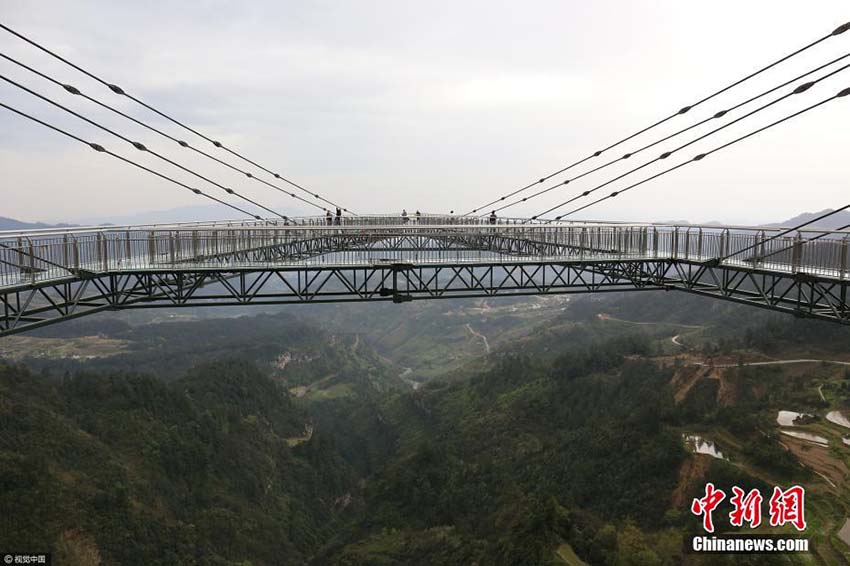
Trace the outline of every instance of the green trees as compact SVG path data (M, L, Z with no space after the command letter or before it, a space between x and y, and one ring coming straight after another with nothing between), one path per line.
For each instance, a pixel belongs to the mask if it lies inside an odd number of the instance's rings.
M668 511L679 465L685 455L680 436L665 425L677 416L667 385L672 371L632 357L650 348L644 337L627 337L591 346L567 347L551 366L520 355L502 355L487 371L465 382L424 390L386 402L383 412L391 417L398 433L395 450L369 480L360 532L383 531L382 542L388 545L395 535L410 542L437 528L453 528L456 536L485 543L477 559L480 564L548 564L561 541L568 541L583 557L595 552L593 541L599 532L602 563L615 564L618 559L618 534L606 537L605 520L621 525L630 518L645 528L660 528ZM351 564L353 548L362 551L362 543L354 539L329 558L327 564ZM640 557L652 559L646 543L642 543ZM641 532L632 537L626 536L621 546L627 547ZM582 509L578 520L566 509ZM402 564L376 559L375 564Z
M143 357L139 349L114 362L53 378L15 366L0 365L0 546L51 549L68 564L139 564L367 566L556 564L555 549L571 547L584 562L605 565L681 563L681 541L689 524L687 509L676 503L706 469L718 486L753 482L739 466L792 478L804 474L792 455L761 433L778 404L807 407L818 393L776 368L730 368L723 377L737 390L731 406L718 404L719 379L700 379L677 404L668 385L680 367L651 357L669 346L669 334L599 320L586 304L589 324L552 329L415 391L393 386L394 373L367 345L341 339L333 345L325 333L293 323L290 318L259 317L256 334L232 336L232 322L217 322L202 330L211 340L201 348L188 322L160 329L116 326L111 331L142 340L154 375L120 371ZM717 428L737 464L702 459L692 477L679 474L687 457L681 432ZM616 302L624 313L691 321L687 313L664 312L661 302L640 308ZM268 361L300 348L299 362L289 358L285 372ZM315 395L291 396L287 387L312 383ZM846 389L837 378L825 392L832 398ZM286 442L302 437L308 422L312 427L309 442ZM726 356L740 345L716 342ZM726 321L730 313L720 309L711 315ZM787 332L773 329L776 340L787 340ZM345 394L322 395L332 386ZM226 355L244 347L236 360ZM761 340L758 330L748 340Z
M62 381L36 375L15 366L0 367L0 548L52 549L65 563L82 565L229 564L300 564L328 538L333 528L333 501L355 482L329 444L318 442L290 450L285 437L302 432L308 415L294 406L286 391L251 365L241 362L223 362L199 367L172 385L142 375L102 374L77 375Z

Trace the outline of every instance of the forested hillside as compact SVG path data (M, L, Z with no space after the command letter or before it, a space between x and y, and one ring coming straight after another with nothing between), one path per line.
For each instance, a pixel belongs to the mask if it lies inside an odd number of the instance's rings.
M81 374L58 379L38 375L13 365L0 368L0 390L3 402L0 412L0 510L0 538L3 548L55 549L57 564L236 564L249 559L257 564L300 563L332 532L330 520L336 496L351 486L355 478L319 432L311 442L289 447L287 439L303 435L307 417L280 386L250 364L235 362L199 366L177 382L166 384L153 377L129 374Z
M806 486L813 553L802 558L786 555L784 563L842 563L850 549L835 534L850 514L850 449L841 440L850 433L823 416L850 407L850 371L836 363L753 365L797 356L850 361L850 338L846 329L673 293L583 299L502 341L497 332L518 314L495 303L455 320L455 328L471 324L492 334L492 352L453 364L421 385L398 376L400 368L348 321L328 319L320 326L288 315L136 325L115 322L96 337L80 322L77 348L101 348L101 354L88 359L49 349L72 327L48 329L19 343L28 353L0 367L0 547L52 549L58 565L165 564L364 566L368 565L775 564L775 556L710 558L684 553L683 541L700 526L687 507L708 480L727 490L732 484L762 488L799 482ZM809 415L789 426L777 426L777 412L785 410ZM786 435L790 429L824 438L827 447ZM446 319L444 305L419 311L433 321ZM694 436L712 443L715 454L695 453ZM731 528L723 515L715 517L722 530ZM438 335L439 323L418 331Z

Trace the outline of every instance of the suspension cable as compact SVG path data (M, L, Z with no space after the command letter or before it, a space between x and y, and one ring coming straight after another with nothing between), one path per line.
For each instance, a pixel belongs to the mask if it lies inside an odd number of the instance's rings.
M817 79L799 85L789 92L743 115L690 141L662 154L657 157L590 189L556 205L532 217L533 220L589 195L627 176L659 161L664 160L676 153L712 135L773 106L792 96L804 93L820 82L825 80L849 68L849 63Z
M235 210L257 220L263 220L260 216L249 212L181 182L113 152L96 143L87 141L58 127L48 123L4 103L0 101L0 106L10 111L79 142L98 152L107 154L126 163L134 166L168 181L199 195Z
M355 213L342 207L312 191L240 154L240 153L209 137L188 125L174 118L128 93L120 86L110 83L89 71L83 68L44 46L5 25L0 22L0 28L11 34L100 83L108 88L114 93L128 98L165 119L202 138L216 147L224 150L236 157L260 169L266 173L315 198L340 209L345 210L355 216Z
M850 203L840 208L836 209L793 227L785 230L753 245L751 245L729 254L719 259L719 261L724 261L733 257L741 253L761 246L768 242L789 234L824 219L844 211L850 209ZM755 258L750 258L744 261L752 261L755 259L763 260L763 259L792 248L794 245L762 255ZM825 237L826 232L816 237L808 239L807 241L813 241ZM850 224L839 228L837 230L843 230L850 228ZM850 89L846 89L849 95Z
M242 199L249 203L275 215L285 220L289 219L284 215L279 213L211 179L168 158L149 148L140 142L132 140L115 131L96 122L26 87L0 74L1 79L38 98L45 101L82 120L128 143L138 150L149 153L162 160L211 184L230 194Z
M243 170L196 147L183 140L178 139L165 132L84 93L75 86L62 82L7 55L0 53L0 57L21 67L36 75L61 87L68 93L82 97L91 102L164 137L207 158L243 175L250 179L256 181L316 208L326 212L327 208L304 199L294 193ZM348 212L346 209L341 209Z
M767 130L821 106L836 99L850 95L850 88L846 88L836 94L823 100L744 135L706 152L701 153L690 159L631 185L621 190L612 193L583 206L570 211L553 219L546 220L547 224L559 220L604 201L615 197L634 188L681 168L691 163L703 160L706 157Z
M657 127L678 116L685 114L694 108L714 98L772 68L821 43L834 36L842 34L850 29L850 22L847 22L826 35L761 68L754 72L718 90L696 102L686 106L664 118L612 144L539 179L500 198L480 206L464 214L464 216L473 214L494 204L527 190L577 166L589 160L599 156L605 152Z
M562 187L621 161L626 160L646 150L705 124L713 120L722 118L732 112L797 81L849 57L850 52L833 60L763 92L731 107L717 112L711 116L631 152L625 154L621 157L611 160L602 165L537 192L497 208L494 213L528 201ZM487 213L478 215L483 217Z

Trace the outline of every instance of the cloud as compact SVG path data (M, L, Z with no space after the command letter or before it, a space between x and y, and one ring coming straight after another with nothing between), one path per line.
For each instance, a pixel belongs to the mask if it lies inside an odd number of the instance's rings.
M512 76L487 76L465 79L439 87L442 96L435 97L449 106L472 111L483 108L487 109L496 108L515 110L532 106L538 108L542 105L551 106L568 104L572 101L585 100L592 94L593 90L591 81L581 79L539 74Z
M135 3L83 0L79 2L7 0L3 20L194 127L335 200L358 203L360 210L389 211L405 207L433 211L473 208L601 148L829 31L847 19L843 0L829 0L815 10L801 10L789 0L744 3L722 0L707 6L674 1L571 3L553 0L513 3L392 0L233 3L220 0L180 3L157 0ZM626 219L690 218L760 222L792 216L802 210L840 206L847 193L845 161L839 149L847 145L846 130L834 126L850 119L848 104L836 104L695 168L655 182L593 210L592 216ZM66 220L188 205L194 201L155 179L112 163L37 126L0 112L0 167L4 172L3 215L38 220ZM0 37L0 49L226 160L234 158L5 34ZM221 181L243 188L246 179L2 63L0 70ZM652 133L662 136L841 53L847 42L834 41L789 62ZM143 159L124 143L0 84L0 98L98 142ZM530 215L581 190L592 187L622 170L614 168L512 210ZM275 192L245 185L251 196L288 207ZM616 156L655 139L650 134L609 152ZM799 102L826 95L843 82L838 78ZM85 205L67 201L69 191L86 195ZM799 106L778 106L774 118ZM762 24L765 9L773 14L769 27Z

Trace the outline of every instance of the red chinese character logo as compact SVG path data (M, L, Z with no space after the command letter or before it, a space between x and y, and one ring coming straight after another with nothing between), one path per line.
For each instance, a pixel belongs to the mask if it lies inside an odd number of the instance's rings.
M779 487L774 487L773 494L769 501L770 523L771 526L780 526L790 523L799 531L803 531L806 527L806 523L804 515L804 507L805 489L800 486L794 486L784 491Z
M751 528L757 528L761 523L762 518L761 513L761 505L763 498L758 489L753 489L745 495L744 490L736 486L732 487L733 495L730 499L730 502L734 507L733 511L729 514L731 526L741 527L744 521L748 522Z
M712 512L726 497L725 493L721 490L715 490L714 483L707 483L705 487L705 497L698 499L694 499L691 506L691 510L694 515L703 515L703 524L704 530L710 533L714 532L714 527L712 517Z

